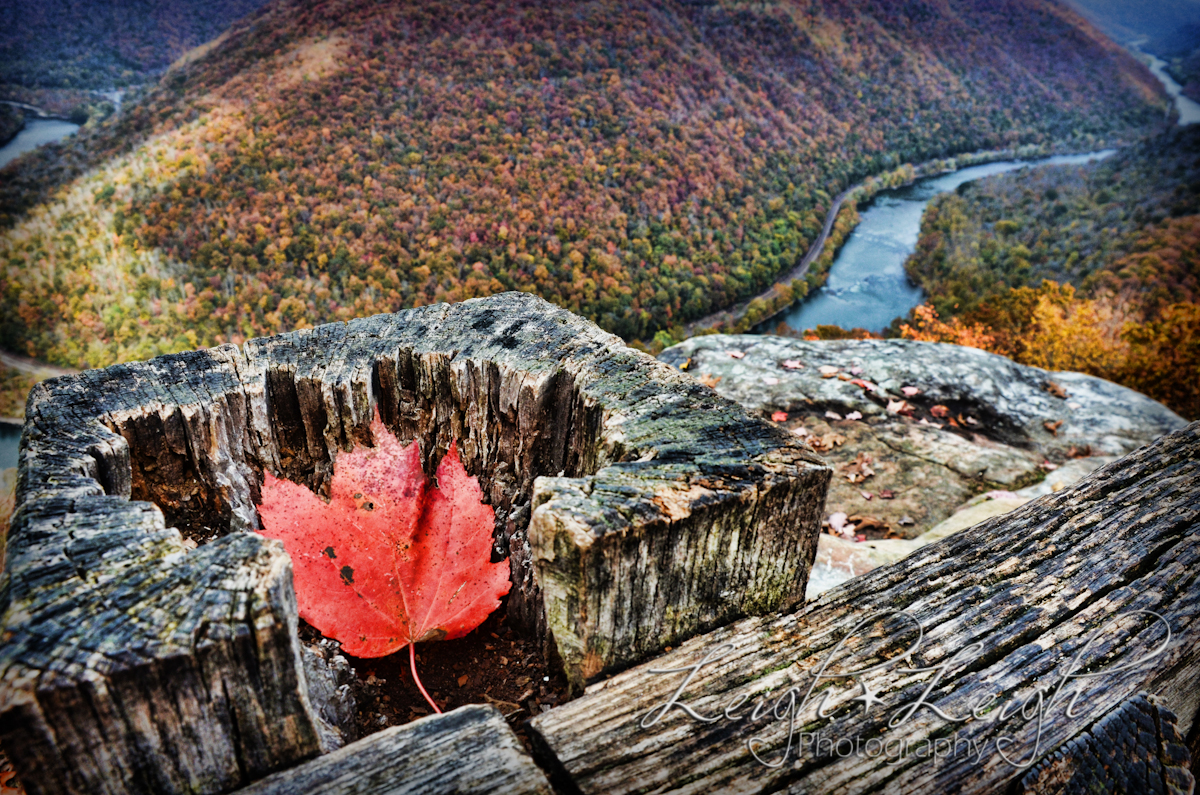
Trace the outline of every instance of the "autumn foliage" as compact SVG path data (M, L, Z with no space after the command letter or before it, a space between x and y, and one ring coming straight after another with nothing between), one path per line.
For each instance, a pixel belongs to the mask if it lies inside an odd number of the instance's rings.
M5 4L4 26L0 29L0 84L12 84L29 88L104 89L146 81L188 50L220 35L230 24L261 6L264 0L90 0L81 3L70 0L12 0Z
M437 469L437 487L429 487L421 467L418 443L402 446L376 416L371 427L375 446L337 454L328 504L304 487L266 474L260 511L264 535L281 540L292 559L299 615L325 635L340 641L345 652L360 657L382 657L415 642L458 638L475 628L495 609L510 587L508 562L491 563L494 514L482 501L479 486L464 470L453 443Z
M1115 304L1110 295L1094 300L1079 297L1071 286L1048 281L1038 288L1016 288L969 313L967 322L957 316L943 322L929 303L915 308L911 319L899 326L902 338L965 345L1004 355L1017 362L1049 370L1084 372L1126 385L1157 399L1189 419L1200 417L1200 306L1190 303L1171 304L1152 321L1131 321L1128 308Z

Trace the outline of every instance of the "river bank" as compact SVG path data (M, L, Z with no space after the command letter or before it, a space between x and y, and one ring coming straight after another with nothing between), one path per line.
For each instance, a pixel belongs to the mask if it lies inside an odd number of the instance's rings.
M0 105L0 148L11 141L25 127L25 116L21 111L7 106Z
M987 150L931 160L918 164L904 164L893 170L869 177L845 189L832 200L821 230L802 260L764 291L727 309L715 312L683 326L685 338L715 331L730 333L744 333L757 326L766 325L805 300L806 296L822 286L841 248L859 222L858 208L865 205L882 191L910 186L924 178L949 174L964 168L1001 161L1022 161L1055 156L1081 156L1075 152L1057 152L1051 147L1032 146Z
M1059 155L1031 160L1005 160L971 166L917 180L906 186L879 192L866 206L859 223L850 234L829 271L825 282L819 289L768 322L761 324L758 330L770 332L773 321L781 321L798 332L824 325L836 325L843 328L860 328L878 334L889 327L895 318L907 316L911 309L926 300L923 290L911 282L904 265L916 248L926 205L936 196L956 189L961 185L996 174L1041 165L1077 165L1107 157L1116 151L1110 149L1078 155Z
M38 362L28 358L0 351L0 470L16 466L23 415L24 395L36 381L65 374L72 371ZM9 140L0 146L0 169L19 156L44 144L62 139L78 130L80 125L54 118L26 118L21 128ZM2 102L11 105L21 105L24 103Z

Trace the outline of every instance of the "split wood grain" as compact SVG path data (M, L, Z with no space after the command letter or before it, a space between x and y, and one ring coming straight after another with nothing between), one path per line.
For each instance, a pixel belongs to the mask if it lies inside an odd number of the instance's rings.
M1105 716L1087 731L1047 756L1025 775L1016 790L1021 795L1088 795L1095 793L1137 793L1172 795L1193 795L1196 781L1190 769L1191 758L1178 727L1178 718L1154 696L1139 693Z

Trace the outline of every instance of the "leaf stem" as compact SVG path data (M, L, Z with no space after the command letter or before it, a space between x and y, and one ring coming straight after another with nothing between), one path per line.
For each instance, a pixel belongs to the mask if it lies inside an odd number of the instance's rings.
M443 714L424 687L419 678L417 671L415 655L415 643L409 642L410 656L410 664L413 678L418 688L435 713L439 714Z

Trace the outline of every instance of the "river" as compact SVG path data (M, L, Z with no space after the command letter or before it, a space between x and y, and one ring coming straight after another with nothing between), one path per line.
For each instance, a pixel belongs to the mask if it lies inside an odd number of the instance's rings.
M60 140L80 129L78 124L60 120L28 118L24 127L9 143L0 148L0 169L21 154L30 151L43 144Z
M1167 92L1173 99L1179 114L1178 125L1185 125L1200 122L1200 104L1182 94L1182 88L1165 70L1166 63L1155 56L1143 53L1149 60L1148 68L1163 85Z
M904 263L915 250L925 207L934 196L983 177L1029 166L1051 164L1078 164L1112 155L1113 149L1088 154L1057 156L1027 161L1020 160L1000 161L964 168L951 173L924 178L909 186L880 192L861 214L861 221L847 239L831 267L826 284L805 301L764 324L762 330L770 332L781 319L797 331L828 324L879 332L888 327L894 318L904 316L924 299L924 291L911 283L904 269Z

